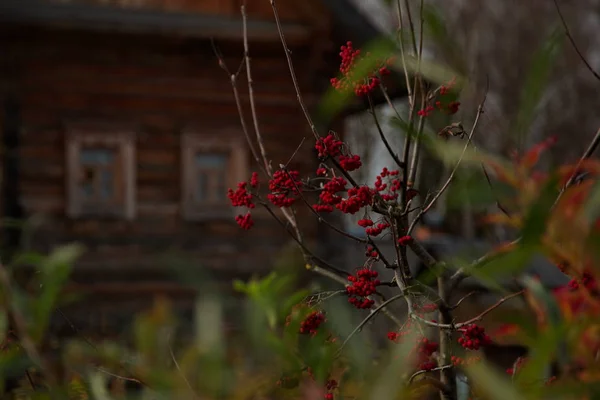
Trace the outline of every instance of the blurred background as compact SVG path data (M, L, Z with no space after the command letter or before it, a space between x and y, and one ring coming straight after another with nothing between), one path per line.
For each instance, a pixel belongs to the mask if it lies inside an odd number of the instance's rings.
M67 333L75 327L99 335L119 335L133 314L149 306L157 295L170 299L184 321L192 323L195 300L206 291L206 282L226 299L225 330L239 329L238 311L243 298L234 295L231 281L265 274L275 268L297 272L299 286L326 285L304 271L304 261L278 223L265 210L254 210L256 224L249 233L237 227L226 193L259 168L246 146L231 79L232 74L246 125L252 127L247 74L242 64L244 52L241 0L1 0L0 5L0 84L2 144L2 262L24 264L19 279L26 285L30 271L19 255L28 252L46 252L71 241L82 243L87 249L77 263L66 290L75 299L63 308L69 320L55 314L53 329ZM544 167L577 160L600 124L600 97L592 76L570 45L564 40L548 67L532 65L553 32L564 33L553 1L480 1L448 0L428 2L445 28L425 37L426 57L447 66L467 77L468 83L460 93L461 108L454 119L470 126L487 87L485 110L474 143L481 148L506 157L556 134L559 142L541 160ZM393 3L375 0L278 0L281 22L307 107L315 112L339 67L339 47L348 41L360 48L383 36L394 36L398 25ZM304 174L313 173L318 164L310 130L299 106L269 1L247 0L247 29L258 124L273 166L288 162ZM497 211L493 198L455 202L452 195L442 197L426 226L438 235L431 243L441 252L450 252L465 244L481 243L483 247L511 238L511 232L480 227L480 216ZM319 124L320 131L335 130L363 158L365 166L355 176L367 184L391 161L378 139L368 103L356 99ZM561 11L581 52L595 71L600 68L600 0L560 1ZM363 251L300 212L301 222L315 253L350 272L363 263ZM422 156L416 185L423 194L440 186L450 172L426 153ZM540 90L529 129L519 133L510 123L519 117L523 85ZM382 99L375 99L375 107L391 145L400 150L405 139L392 122L393 112ZM384 83L399 110L408 109L403 77L396 73ZM332 221L355 231L355 218ZM550 286L565 283L560 275L547 277ZM432 121L431 131L439 130L443 121Z

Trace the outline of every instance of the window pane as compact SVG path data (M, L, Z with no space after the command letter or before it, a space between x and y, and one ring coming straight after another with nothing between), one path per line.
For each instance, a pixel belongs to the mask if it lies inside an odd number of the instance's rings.
M207 169L225 169L227 162L227 154L218 154L198 153L195 157L196 168Z
M101 196L104 200L112 198L114 194L114 176L112 171L108 170L103 170L101 174L100 188L101 192Z
M219 173L215 173L215 189L214 198L218 201L227 201L227 194L226 175L224 170Z
M80 163L87 165L93 164L94 165L107 165L113 162L114 158L114 152L112 149L96 148L83 148L80 152Z
M198 173L197 177L196 198L197 201L202 202L208 201L209 197L209 185L208 176L204 173Z
M85 181L80 185L80 189L82 198L87 199L89 199L88 200L93 198L93 181L89 180L91 181Z

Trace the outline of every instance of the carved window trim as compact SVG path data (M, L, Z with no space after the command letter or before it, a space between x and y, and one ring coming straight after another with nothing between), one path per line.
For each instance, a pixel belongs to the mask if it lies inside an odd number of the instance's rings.
M181 143L182 183L182 215L185 220L194 221L232 218L235 212L225 194L228 188L235 188L238 182L248 180L248 158L246 148L242 139L232 131L218 132L211 132L211 134L203 134L192 131L187 131L182 134ZM195 157L200 152L204 152L209 155L226 153L228 157L223 186L224 191L222 201L210 202L198 202L195 195L197 191L198 177L198 170L195 163Z
M100 218L109 217L134 220L136 212L136 201L135 133L129 130L91 127L71 126L67 128L66 144L67 179L66 186L67 205L66 214L72 218ZM103 203L99 202L89 203L80 195L80 181L84 172L80 157L82 150L87 147L94 148L107 148L115 150L115 158L114 165L116 185L119 197L117 201Z

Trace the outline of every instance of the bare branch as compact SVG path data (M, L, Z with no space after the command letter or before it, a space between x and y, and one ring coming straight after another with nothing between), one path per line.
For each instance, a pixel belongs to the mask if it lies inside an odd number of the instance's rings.
M257 115L255 103L251 70L251 64L249 50L247 27L247 16L245 8L245 0L244 3L241 7L241 11L243 24L244 57L245 61L250 105L253 124L254 126L255 134L263 161L265 169L268 173L269 176L272 176L272 169L268 160L261 133L260 132Z
M483 108L487 95L487 90L482 101L478 107L476 117L460 157L458 161L451 172L446 182L429 203L429 204L422 209L412 222L408 230L408 235L410 235L412 231L421 218L425 213L431 209L431 208L443 193L449 186L453 179L461 163L463 158L476 130L480 117L483 112Z
M580 50L577 45L572 35L560 8L558 2L558 0L554 0L554 4L558 14L560 18L565 31L565 33L574 49L583 63L584 63L586 67L593 75L597 80L600 80L600 74L593 69Z
M362 328L386 306L391 303L397 300L405 297L404 293L394 296L382 303L370 312L368 316L363 319L347 337L344 341L340 346L338 350L338 355L342 350L354 335L359 332Z
M310 127L312 132L316 139L320 137L313 121L303 100L293 64L291 57L291 52L287 45L281 24L278 11L275 0L269 0L272 7L277 27L281 42L283 46L289 70L297 96L297 99L301 107L305 117Z
M394 152L386 138L380 125L376 113L372 100L371 96L368 96L368 98L370 109L372 115L377 129L379 133L381 139L390 155L399 168L403 169L405 168L405 164L401 162L396 153Z

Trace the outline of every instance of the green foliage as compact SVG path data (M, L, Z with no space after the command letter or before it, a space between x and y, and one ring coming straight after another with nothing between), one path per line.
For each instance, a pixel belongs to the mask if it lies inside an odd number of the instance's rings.
M521 92L517 115L514 121L514 125L512 131L520 148L522 147L527 131L534 120L536 115L536 109L542 97L555 62L561 51L564 40L564 35L561 28L557 28L552 30L549 36L542 44L538 50L533 54L529 69L524 83L521 88Z

